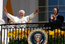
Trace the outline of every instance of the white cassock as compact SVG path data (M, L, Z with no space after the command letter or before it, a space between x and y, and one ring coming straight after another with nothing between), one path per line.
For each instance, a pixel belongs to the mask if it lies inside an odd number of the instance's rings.
M33 13L28 16L26 16L21 18L15 17L17 16L12 16L12 15L8 13L7 16L7 17L13 21L15 23L28 23L32 22L32 20L35 16L35 14Z
M33 13L27 16L20 18L19 18L8 13L7 16L7 17L13 21L13 23L31 23L33 18L35 17L35 14ZM21 25L22 28L22 26L26 27L26 25ZM21 29L24 30L24 28Z

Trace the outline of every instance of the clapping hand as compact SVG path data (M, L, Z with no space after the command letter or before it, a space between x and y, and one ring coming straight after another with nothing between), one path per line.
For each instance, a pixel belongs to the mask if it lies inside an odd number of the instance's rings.
M51 15L51 22L53 19L56 20L56 16L52 14Z

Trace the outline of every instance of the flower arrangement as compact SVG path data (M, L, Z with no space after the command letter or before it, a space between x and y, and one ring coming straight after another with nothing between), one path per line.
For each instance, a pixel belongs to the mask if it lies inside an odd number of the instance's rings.
M31 29L29 29L24 31L22 30L17 30L9 32L8 33L8 37L10 37L11 41L13 37L14 39L18 37L23 39L25 37L26 39L28 34L29 36L30 30ZM28 32L27 33L27 31L28 31Z
M24 31L19 30L15 30L15 31L8 32L8 37L10 37L10 42L14 39L14 41L18 40L18 42L22 41L26 41L27 44L28 44L27 41L27 35L29 35L30 31L31 33L30 29L28 29ZM65 35L65 31L61 31L60 29L56 29L52 31L50 30L44 30L47 34L49 36L48 41L49 39L48 44L52 43L51 42L51 40L53 44L55 43L53 42L56 41L55 44L56 42L57 44L57 39L59 44L60 42L60 37L61 39L62 44L63 42L63 38ZM32 29L32 31L33 31L33 30ZM9 43L9 44L10 44L11 43ZM22 44L23 44L23 43L22 42Z

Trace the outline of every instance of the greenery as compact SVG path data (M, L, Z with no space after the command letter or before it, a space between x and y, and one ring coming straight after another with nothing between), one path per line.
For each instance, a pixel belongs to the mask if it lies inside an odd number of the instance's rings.
M55 38L52 38L52 36L49 36L49 40L48 44L52 44L50 43L55 44L64 44L64 36L59 37Z
M20 39L19 41L19 38L15 40L11 40L11 38L9 44L28 44L27 40L25 39Z
M50 43L55 44L61 44L59 43L63 44L64 42L64 36L61 36L61 39L60 37L56 38L51 38L53 37L49 35L48 41L49 39L48 44L52 44ZM20 39L13 40L13 38L11 41L11 38L9 44L28 44L27 40L25 38L23 39L18 40Z

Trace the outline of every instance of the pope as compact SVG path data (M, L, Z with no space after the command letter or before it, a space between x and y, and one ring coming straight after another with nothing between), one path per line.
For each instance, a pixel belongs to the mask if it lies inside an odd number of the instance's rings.
M39 9L36 9L35 12L29 15L24 17L25 13L25 11L24 10L20 10L19 13L20 18L19 18L8 13L6 8L3 8L4 11L8 18L12 20L14 24L15 23L28 23L32 22L32 20L35 16L38 11L39 13Z

